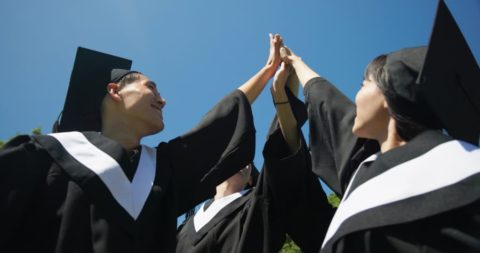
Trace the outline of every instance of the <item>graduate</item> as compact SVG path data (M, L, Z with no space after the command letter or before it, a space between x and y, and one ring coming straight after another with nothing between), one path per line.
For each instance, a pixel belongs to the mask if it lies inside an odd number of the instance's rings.
M214 198L201 205L197 213L186 221L179 231L177 237L178 241L177 252L192 252L196 253L217 252L277 252L282 248L285 238L285 231L284 222L288 218L284 212L286 205L294 204L291 198L292 194L287 195L283 193L293 191L298 187L297 182L303 182L295 166L300 162L307 162L304 142L301 138L300 128L306 120L306 110L304 104L289 90L298 90L298 78L289 78L289 89L285 88L289 71L283 63L275 75L271 91L274 101L290 99L291 103L278 103L277 116L273 122L263 152L265 163L259 177L256 169L250 164L222 183L217 186ZM255 187L248 187L251 181L256 182ZM288 135L289 139L283 137Z
M142 73L129 70L131 61L81 48L78 52L62 117L56 128L60 132L41 136L20 136L10 141L0 152L0 252L175 252L176 217L192 208L208 195L215 186L229 177L254 158L254 129L250 105L273 75L280 62L278 53L282 37L270 35L270 53L266 65L248 81L219 102L193 130L177 138L164 142L153 148L141 145L141 138L160 132L164 126L162 111L166 103L160 94L155 83Z
M478 83L480 71L460 31L444 3L440 1L429 47L408 48L377 57L367 66L361 88L355 97L355 106L327 80L316 73L288 48L281 49L283 60L291 64L303 85L310 126L310 140L313 171L343 198L332 219L327 205L316 210L317 219L306 214L303 219L316 222L323 233L309 235L319 238L316 245L308 244L311 240L297 242L301 248L316 248L319 252L480 252L480 150L477 146L480 132L478 103L480 96ZM447 110L438 110L439 98L452 107ZM445 115L462 114L462 117ZM457 104L461 100L471 101ZM331 219L328 227L324 225Z

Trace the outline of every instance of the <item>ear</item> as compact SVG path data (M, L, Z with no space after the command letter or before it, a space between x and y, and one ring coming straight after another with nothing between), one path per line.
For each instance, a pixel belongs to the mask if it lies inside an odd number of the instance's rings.
M111 99L113 99L115 101L121 101L122 97L120 96L118 92L119 88L119 85L115 83L112 82L107 85L107 93Z

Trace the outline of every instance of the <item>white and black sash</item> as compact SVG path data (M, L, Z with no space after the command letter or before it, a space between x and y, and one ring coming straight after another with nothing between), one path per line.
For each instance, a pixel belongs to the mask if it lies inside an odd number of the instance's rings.
M250 189L227 196L221 200L223 201L217 201L217 203L212 203L205 211L203 204L197 213L187 223L183 229L191 239L194 246L201 242L203 238L227 217L238 210L245 207L245 206L253 196L253 191Z
M194 227L197 232L202 228L216 216L218 212L219 212L226 206L237 199L245 195L251 189L247 189L240 192L237 192L213 201L211 205L205 211L204 208L205 203L201 205L200 209L197 212L193 218Z
M138 218L146 202L154 183L156 170L156 149L141 145L142 149L140 159L134 176L132 181L129 180L119 164L120 157L114 157L95 145L80 132L65 132L36 137L37 141L44 146L49 153L80 187L86 191L92 193L94 199L98 198L99 205L106 205L102 202L110 203L112 198L107 195L113 196L114 201L134 220ZM97 134L103 143L107 143L107 139L99 134ZM112 145L111 141L107 144Z
M358 176L363 168L356 171L355 175L351 179L344 198L340 204L332 220L321 248L329 252L336 241L347 234L357 231L407 222L424 218L456 208L473 202L480 198L480 188L478 184L480 177L480 149L468 143L454 140L450 140L441 143L413 158L391 166L388 160L380 156L372 166L385 167L385 171L358 184ZM415 141L421 145L429 145L421 142L428 142L426 136L432 136L431 132ZM394 155L401 156L402 152L412 154L412 146L408 147ZM356 187L352 188L356 183Z

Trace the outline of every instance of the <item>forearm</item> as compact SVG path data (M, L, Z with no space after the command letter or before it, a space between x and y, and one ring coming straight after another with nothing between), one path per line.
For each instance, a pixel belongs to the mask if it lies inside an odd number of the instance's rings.
M239 87L238 89L244 93L250 103L251 104L252 104L265 87L269 80L272 76L275 71L275 66L269 64L260 69L259 71L246 82Z
M316 77L317 77L321 76L314 71L299 57L294 57L291 63L296 72L297 75L302 85L302 87L304 87L308 81Z
M287 95L284 89L278 89L272 88L272 94L275 105L277 115L282 134L292 154L298 150L300 143L299 135L297 126L297 122L292 111Z

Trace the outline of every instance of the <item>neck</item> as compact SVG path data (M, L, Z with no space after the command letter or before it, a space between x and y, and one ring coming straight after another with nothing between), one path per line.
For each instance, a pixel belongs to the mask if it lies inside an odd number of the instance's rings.
M232 183L227 180L225 181L216 187L216 194L214 198L216 200L221 198L241 191L244 187L243 185Z
M398 134L396 130L395 124L395 120L394 119L390 119L387 132L382 136L378 138L377 139L380 145L381 152L384 153L395 148L402 146L406 144L406 141L401 138Z
M135 132L134 129L120 122L115 122L104 120L105 124L102 124L102 134L107 137L120 143L126 150L130 150L134 149L140 145L140 141L142 137Z

